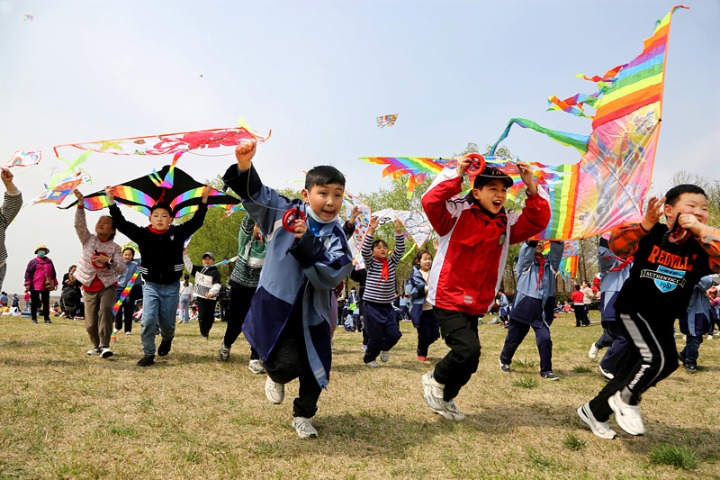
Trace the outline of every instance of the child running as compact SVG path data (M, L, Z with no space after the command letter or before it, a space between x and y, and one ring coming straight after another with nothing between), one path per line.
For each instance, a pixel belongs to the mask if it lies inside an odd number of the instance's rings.
M240 334L253 297L256 291L266 254L266 247L261 230L250 215L246 214L242 221L238 237L238 257L230 277L230 304L225 335L219 351L219 357L221 361L229 361L230 349ZM266 373L257 351L251 347L250 358L247 369L256 374Z
M205 187L198 209L191 219L179 225L172 225L173 211L169 204L160 201L150 208L149 227L140 227L126 220L114 200L114 187L105 187L112 218L117 229L137 244L143 261L139 269L145 280L143 291L141 335L144 356L137 362L138 366L150 366L154 364L156 350L155 337L159 330L162 340L156 352L160 357L169 354L174 336L179 295L179 281L184 267L182 255L184 241L202 226L207 210L207 202L210 191L209 187Z
M292 426L300 438L317 437L318 433L311 420L316 413L320 393L328 384L332 357L330 300L335 288L352 270L351 253L338 218L344 193L345 179L342 173L332 166L317 166L308 171L302 192L303 200L289 200L262 183L251 161L256 151L256 142L252 141L235 147L237 165L232 165L223 176L225 183L243 199L243 205L259 225L267 240L267 252L261 276L243 327L244 336L263 360L268 376L265 387L266 398L276 405L284 400L285 384L299 377L299 396L294 400Z
M517 163L522 181L527 186L527 197L521 214L504 211L508 188L513 185L512 178L493 167L488 167L474 179L472 192L463 199L451 198L462 191L463 176L473 159L465 156L458 159L456 169L444 168L422 198L422 203L430 222L440 237L439 247L430 274L428 300L434 307L434 312L439 322L441 333L451 351L436 366L422 377L425 401L432 411L450 420L462 420L466 417L457 407L454 400L460 390L477 370L480 354L478 327L479 315L487 313L492 305L501 280L510 244L525 241L545 228L550 218L550 209L544 192L535 185L531 166L522 162Z
M380 367L376 359L379 355L382 362L387 362L389 358L389 350L398 342L402 335L399 329L395 311L392 304L395 298L396 268L404 253L405 247L401 223L397 218L394 223L396 241L394 251L388 260L388 247L386 242L380 239L374 240L375 230L379 222L379 217L372 217L361 250L367 273L363 298L364 306L365 326L368 336L367 348L364 354L363 360L366 365L373 368Z
M428 284L433 258L428 250L420 250L414 260L414 267L411 276L406 285L406 294L410 296L412 302L409 314L414 327L417 329L418 341L416 350L418 361L425 362L427 358L429 346L440 337L439 324L433 312L432 306L427 300Z
M613 229L609 243L610 249L622 259L635 255L629 278L622 287L615 304L618 323L630 340L627 361L619 365L612 380L591 400L576 411L579 416L599 438L613 439L617 434L607 423L612 412L619 426L631 435L642 435L646 431L640 409L641 395L678 368L678 359L673 330L675 320L685 312L695 285L712 271L720 272L720 231L705 225L709 217L707 196L702 188L695 185L685 184L671 188L663 199L651 198L642 222L623 225ZM663 212L667 220L667 225L658 223Z
M85 323L87 332L94 347L87 351L87 355L98 355L105 359L113 355L110 345L114 320L113 308L118 279L117 275L125 272L126 268L119 245L113 241L116 231L112 217L108 216L101 216L95 227L95 234L91 234L87 227L84 205L84 196L77 190L73 191L78 201L75 218L75 229L82 246L82 255L73 276L82 284L85 309Z
M183 252L183 260L186 270L193 276L195 281L193 293L198 310L198 321L201 337L206 340L209 338L209 333L214 323L215 317L214 317L217 300L217 296L221 288L221 277L217 267L214 266L214 254L211 252L205 252L202 257L202 265L194 265L188 255L186 247Z
M518 278L516 295L510 317L506 339L499 359L501 371L510 373L510 365L516 351L532 327L534 331L540 359L540 378L555 381L560 379L552 370L552 344L550 326L554 320L555 298L555 274L558 270L563 251L563 242L551 242L549 254L543 255L545 242L533 242L525 242L520 250L516 270Z
M697 361L699 357L699 350L700 346L703 342L703 338L710 330L710 314L711 306L708 291L713 285L713 276L704 276L694 288L687 310L679 319L680 330L686 337L686 344L682 351L679 353L679 357L688 373L694 373L698 370Z

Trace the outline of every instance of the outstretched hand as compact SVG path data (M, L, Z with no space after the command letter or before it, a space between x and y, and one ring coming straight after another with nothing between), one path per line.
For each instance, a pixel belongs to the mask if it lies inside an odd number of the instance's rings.
M655 224L658 223L663 213L663 208L665 200L665 196L660 199L654 196L649 199L648 204L647 210L646 210L642 224L643 228L648 231L652 229Z
M210 185L208 184L206 184L204 188L201 201L203 202L201 203L207 204L211 189Z
M114 194L114 188L116 187L110 186L106 186L105 189L106 197L107 195L109 205L113 205L115 203Z
M528 194L533 195L537 193L537 187L534 182L533 170L531 165L527 163L523 162L517 162L516 165L520 171L520 175L521 179L527 188Z

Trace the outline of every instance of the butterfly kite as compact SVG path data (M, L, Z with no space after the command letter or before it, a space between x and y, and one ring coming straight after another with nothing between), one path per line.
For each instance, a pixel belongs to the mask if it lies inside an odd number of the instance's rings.
M172 208L171 215L177 218L196 211L200 203L205 185L196 181L189 175L180 169L171 165L166 165L158 172L115 186L114 196L117 203L122 204L148 215L152 206L159 202L165 202ZM226 208L231 205L239 203L238 199L211 188L208 200L208 207L216 206ZM104 190L84 196L84 205L87 210L96 211L108 206L108 201ZM77 204L77 200L67 206L58 208L67 209Z
M394 125L398 117L398 116L397 112L396 114L392 114L380 116L377 117L377 124L379 128L382 128Z

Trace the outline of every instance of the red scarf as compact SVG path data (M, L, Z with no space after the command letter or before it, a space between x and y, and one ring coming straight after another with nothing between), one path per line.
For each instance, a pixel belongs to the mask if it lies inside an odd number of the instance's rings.
M153 225L149 225L148 228L151 233L156 234L163 234L168 232L169 228L164 230L158 230L153 227L151 226Z
M546 257L541 254L540 256L536 255L535 259L537 259L539 263L539 267L537 284L536 289L538 290L541 288L544 276L544 268L546 261Z
M378 259L382 266L382 270L381 272L380 279L383 281L388 281L389 279L389 268L388 261L389 260L385 259L380 260Z

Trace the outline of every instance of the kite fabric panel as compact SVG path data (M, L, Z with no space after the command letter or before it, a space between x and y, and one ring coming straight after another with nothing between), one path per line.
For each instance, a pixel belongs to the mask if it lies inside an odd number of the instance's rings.
M54 147L55 153L58 157L58 150L67 147L72 147L88 151L118 155L164 155L193 150L215 148L225 146L235 146L249 140L255 140L259 142L263 142L270 138L271 133L264 137L245 127L241 126L230 128L205 130L119 139L97 141L59 145Z
M380 116L377 117L377 125L379 128L383 128L387 126L393 126L397 120L398 116L397 112L396 114L392 114Z
M91 178L83 170L75 174L60 180L58 184L53 187L46 185L47 191L31 202L32 204L45 203L53 203L58 205L63 202L66 197L82 184L91 182Z
M148 215L152 206L159 202L168 203L172 209L171 214L176 218L195 212L201 202L203 190L205 186L180 169L172 165L166 165L158 172L126 182L115 187L115 201ZM219 207L228 208L239 203L239 199L225 194L211 187L208 202L208 207ZM85 208L92 211L99 210L108 206L107 196L103 190L84 196L84 202ZM72 208L78 202L75 201L65 207L58 207L64 209Z
M665 62L671 17L678 8L688 8L679 6L674 8L657 24L653 35L645 40L642 52L631 61L608 71L604 76L580 77L596 83L599 91L591 95L576 95L564 100L550 97L551 109L562 110L577 116L588 116L583 110L584 104L596 107L596 113L592 117L592 131L587 140L586 150L577 164L558 167L565 173L561 181L550 188L552 216L547 228L537 238L563 240L585 238L597 235L624 223L642 220L642 207L650 185L660 127ZM577 142L581 137L548 129L530 127L524 119L518 125L536 130L564 144L580 149ZM506 136L510 127L517 119L512 119L501 139Z
M353 262L356 270L364 269L364 261L361 254L361 249L363 240L368 229L371 215L371 208L366 204L357 196L347 191L344 192L343 204L345 205L345 215L348 219L352 214L353 207L358 207L360 211L355 222L355 229L352 236L347 240L353 256Z
M42 154L40 150L30 151L23 151L19 150L14 152L12 156L4 166L5 168L20 167L26 167L33 166L39 164L42 158Z
M378 217L378 225L382 225L389 222L393 222L395 219L399 219L406 229L407 233L419 248L423 246L433 231L432 227L424 211L414 211L396 210L391 208L387 208L373 213L373 217Z

